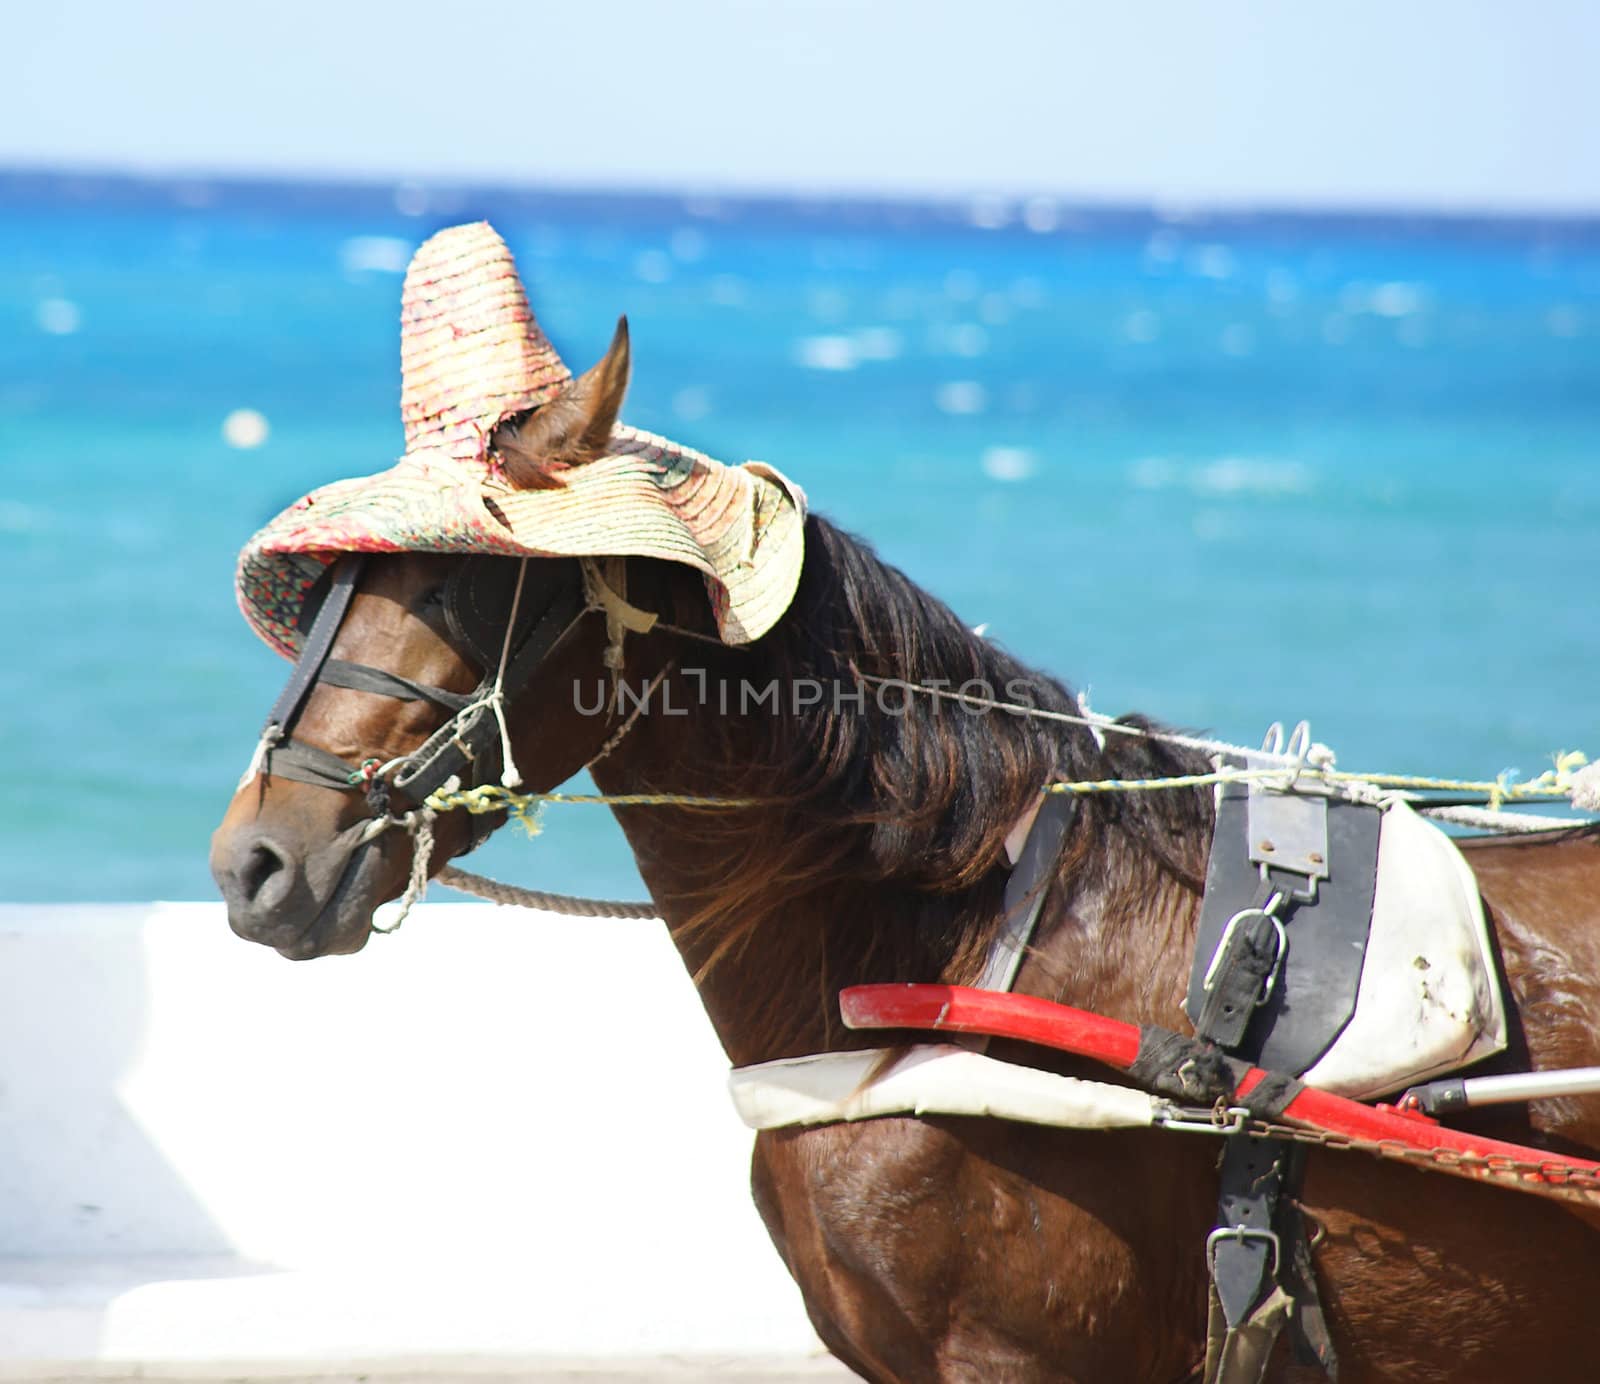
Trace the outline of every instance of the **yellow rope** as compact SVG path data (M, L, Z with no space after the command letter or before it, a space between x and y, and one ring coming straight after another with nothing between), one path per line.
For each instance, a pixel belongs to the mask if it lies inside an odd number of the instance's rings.
M1365 783L1378 787L1480 793L1489 795L1491 810L1497 810L1505 801L1545 801L1569 798L1575 771L1588 763L1587 757L1577 750L1555 755L1555 767L1527 783L1514 783L1506 773L1493 780L1471 780L1395 774L1371 774L1309 767L1299 771L1300 778L1329 783ZM1222 783L1285 780L1297 771L1275 767L1257 770L1222 770L1210 773L1135 780L1118 779L1053 783L1046 786L1045 792L1078 795L1098 792L1163 790Z
M487 785L471 789L434 792L426 801L426 806L438 812L461 808L476 815L506 810L521 818L548 803L624 806L682 806L743 807L759 805L763 800L752 798L717 798L688 794L658 793L621 794L537 793L522 793L496 785Z
M520 793L494 784L472 789L433 793L425 805L437 812L460 808L474 814L507 811L520 820L531 836L539 831L538 812L547 803L622 806L689 806L727 808L758 806L765 800L754 798L725 798L669 793L601 794L560 793ZM1306 766L1298 775L1307 781L1329 783L1365 783L1378 787L1478 793L1488 794L1492 811L1506 802L1559 800L1570 796L1575 772L1590 762L1582 752L1568 751L1554 756L1554 767L1527 783L1513 783L1508 773L1491 780L1472 780L1389 774L1366 774ZM1296 771L1276 767L1257 770L1226 769L1208 773L1133 780L1115 779L1050 783L1044 787L1047 793L1081 795L1104 792L1156 791L1237 782L1282 781Z

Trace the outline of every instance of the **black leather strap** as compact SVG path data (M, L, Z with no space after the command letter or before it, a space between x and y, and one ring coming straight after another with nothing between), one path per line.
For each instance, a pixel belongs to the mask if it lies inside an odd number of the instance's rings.
M446 724L423 744L394 776L394 787L414 801L421 802L455 776L465 783L476 775L480 782L499 759L499 728L491 711L485 706L467 718ZM505 672L503 686L513 693L526 685L534 671L584 614L586 608L582 589L574 571L573 579L557 591L521 646L512 655ZM494 683L489 675L473 697L482 696Z
M306 637L298 660L285 687L269 713L265 732L270 743L287 736L292 729L307 696L317 680L354 594L364 563L363 554L350 554L340 558L334 566L329 590Z
M1065 793L1047 794L1037 812L1005 887L1003 905L1005 920L990 949L984 973L975 983L978 988L1010 992L1036 927L1044 903L1054 879L1069 828L1075 814L1076 801Z
M1228 928L1207 968L1209 975L1199 1015L1195 1020L1197 1034L1228 1050L1238 1048L1259 1004L1264 1000L1264 985L1278 963L1282 925L1262 911L1277 891L1270 881L1262 881L1249 905Z
M1216 1228L1208 1239L1208 1258L1216 1291L1230 1330L1244 1323L1276 1278L1282 1253L1281 1240L1275 1227L1277 1200L1282 1185L1283 1158L1288 1146L1280 1141L1255 1139L1241 1133L1228 1137L1223 1155Z
M354 690L360 690L404 701L428 701L454 712L460 711L472 701L473 694L456 693L428 684L423 684L393 673L367 665L329 658L322 667L320 681L329 685Z
M351 775L356 772L355 766L321 748L296 739L291 739L271 747L267 752L262 767L263 775L349 791L354 787Z

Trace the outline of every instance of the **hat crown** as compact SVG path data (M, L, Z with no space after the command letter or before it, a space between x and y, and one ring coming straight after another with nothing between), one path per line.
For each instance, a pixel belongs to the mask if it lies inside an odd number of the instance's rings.
M505 418L551 400L572 376L539 327L507 244L485 221L444 229L423 243L412 258L403 286L401 319L402 415L408 452L437 447L461 461L484 461L493 428Z

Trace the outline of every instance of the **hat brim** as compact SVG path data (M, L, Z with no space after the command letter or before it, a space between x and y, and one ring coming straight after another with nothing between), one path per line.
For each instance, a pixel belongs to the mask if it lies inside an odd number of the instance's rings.
M343 552L479 553L512 556L645 556L685 564L703 573L721 639L732 645L757 640L777 622L793 599L804 557L805 492L776 470L757 462L732 467L648 433L618 426L607 455L563 472L553 488L520 490L439 450L412 451L390 470L321 487L273 519L247 543L239 559L236 582L240 608L259 636L283 656L297 658L302 638L296 623L306 594L327 563Z

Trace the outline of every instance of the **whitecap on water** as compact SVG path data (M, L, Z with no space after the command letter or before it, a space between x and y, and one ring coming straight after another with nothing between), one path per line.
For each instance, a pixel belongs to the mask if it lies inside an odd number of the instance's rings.
M1346 284L1340 293L1340 304L1343 311L1349 314L1366 313L1388 318L1404 317L1422 310L1426 300L1422 286L1413 283L1394 281L1373 284L1357 280Z
M44 513L19 501L0 499L0 533L20 534L43 530L46 526Z
M1036 454L1025 448L1006 446L991 446L983 452L980 463L983 471L990 479L1002 482L1017 482L1027 479L1035 473L1038 464Z
M1581 333L1583 323L1582 315L1577 308L1569 305L1558 305L1549 309L1545 315L1545 325L1551 335L1562 338L1575 338Z
M1255 347L1255 329L1247 324L1236 323L1226 326L1219 337L1219 346L1224 354L1233 357L1243 357L1252 353Z
M633 267L636 277L645 283L658 284L664 283L670 278L672 271L672 263L670 258L665 252L658 250L647 250L636 256Z
M802 366L810 369L834 371L847 371L855 368L859 359L855 344L849 337L841 335L820 335L801 338L795 348L795 357Z
M1151 263L1166 264L1176 259L1180 246L1180 239L1178 233L1169 229L1162 229L1151 234L1144 247L1144 258Z
M1235 257L1228 247L1218 244L1207 244L1196 248L1191 252L1188 263L1193 272L1203 277L1218 280L1224 280L1232 276L1235 271Z
M952 415L970 415L982 412L987 407L987 391L980 382L967 380L945 382L941 385L935 394L935 405L942 412Z
M1047 234L1057 229L1060 224L1060 214L1056 203L1049 198L1035 197L1027 202L1023 212L1023 221L1028 230L1041 234Z
M35 320L40 329L48 334L61 336L73 334L79 330L82 320L82 314L77 304L68 299L60 297L45 298L36 305Z
M705 256L708 246L707 237L698 229L687 227L678 229L672 234L669 244L672 255L681 262L688 263L696 262Z
M1314 488L1315 474L1311 467L1299 461L1243 457L1224 457L1197 463L1181 463L1171 458L1154 456L1139 459L1130 465L1128 472L1130 483L1138 489L1161 490L1182 487L1197 495L1218 498L1246 495L1259 496L1281 496L1305 494Z
M977 298L980 288L980 283L976 275L967 270L952 270L945 277L943 285L945 296L956 301L967 301Z
M712 301L720 306L741 306L746 302L748 295L748 286L745 281L731 274L718 274L711 279L709 285L709 294Z
M1020 309L1036 309L1042 306L1046 298L1044 284L1040 279L1031 276L1027 276L1015 280L1010 287L1009 294L1012 302Z
M1170 487L1178 478L1179 468L1171 460L1161 457L1147 457L1134 462L1130 468L1130 480L1139 489L1158 490Z
M396 210L401 214L410 217L421 216L429 210L430 198L427 189L421 185L413 182L408 182L397 185L392 196Z
M237 449L253 449L263 444L269 436L270 428L266 417L255 409L241 408L229 413L224 420L221 429L224 440L228 445Z
M989 195L976 197L969 204L967 212L969 222L975 227L986 230L995 230L1004 227L1011 219L1011 209L1006 199L996 196Z
M1369 301L1370 310L1380 316L1393 318L1407 316L1417 312L1424 306L1425 298L1421 286L1403 282L1387 282L1378 285L1372 292Z
M1126 317L1122 325L1122 334L1127 341L1137 344L1148 344L1156 339L1160 331L1160 319L1153 310L1137 310Z
M1236 457L1225 457L1204 464L1193 470L1188 477L1191 488L1200 494L1215 496L1240 494L1263 495L1306 494L1312 487L1313 476L1309 468L1300 462Z
M342 241L339 251L341 265L346 273L374 272L399 274L405 272L414 248L410 241L398 237L378 236L355 236Z
M1003 325L1011 319L1011 302L1005 294L993 292L983 294L978 306L978 315L985 324L991 326Z
M943 331L942 338L946 349L954 355L970 359L980 356L988 349L989 337L983 327L975 323L961 323L952 325Z

